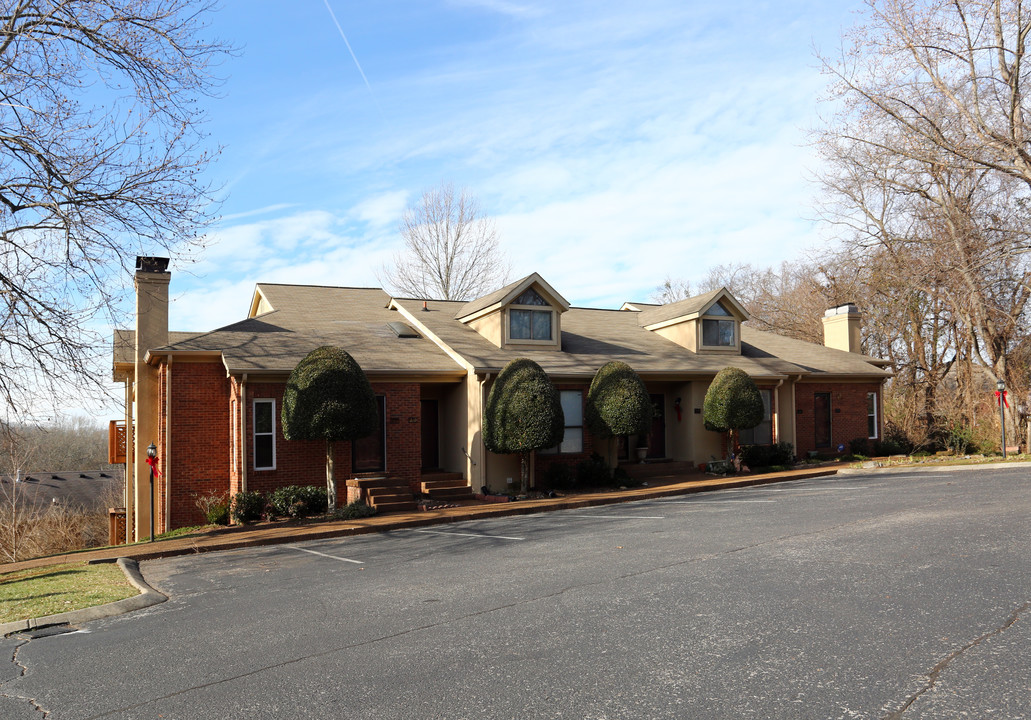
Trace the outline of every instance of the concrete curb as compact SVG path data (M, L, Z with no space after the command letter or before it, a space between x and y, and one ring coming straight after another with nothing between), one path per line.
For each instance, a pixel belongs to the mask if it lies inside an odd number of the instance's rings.
M967 470L974 468L983 469L1031 468L1031 462L1021 461L1019 462L983 462L964 464L937 465L932 463L922 464L901 464L876 467L864 467L856 468L848 467L839 469L838 473L843 475L862 474L869 474L874 473L879 474L899 472L949 472Z
M140 572L138 561L127 558L118 558L116 562L132 586L141 591L139 595L103 605L75 610L49 616L16 621L0 624L0 635L5 637L14 633L33 630L54 625L81 623L122 614L152 606L166 601L168 598L147 583Z

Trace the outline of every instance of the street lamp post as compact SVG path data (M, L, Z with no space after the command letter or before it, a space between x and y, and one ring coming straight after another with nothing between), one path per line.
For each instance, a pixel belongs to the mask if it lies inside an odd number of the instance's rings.
M156 458L157 448L153 442L147 448L148 463L150 466L150 542L154 541L155 530L154 507L154 458Z
M1005 398L1006 386L1004 380L1000 379L997 382L997 392L999 407L1001 431L1002 449L1002 457L1005 461L1007 457L1006 446L1006 439L1005 418L1004 407L1006 403Z
M1026 435L1031 435L1031 425L1028 418L1029 409L1027 404L1022 402L1018 404L1017 409L1019 420L1019 427L1017 428L1018 446L1020 442L1021 432L1023 430ZM1025 437L1025 441L1024 453L1031 453L1031 443Z

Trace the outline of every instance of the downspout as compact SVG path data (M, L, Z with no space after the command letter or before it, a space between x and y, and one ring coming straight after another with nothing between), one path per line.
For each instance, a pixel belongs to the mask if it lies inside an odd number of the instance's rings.
M240 386L240 394L241 398L240 407L240 425L241 429L240 440L240 460L241 464L240 469L240 489L243 493L247 491L247 456L246 449L247 445L246 440L246 391L247 373L243 373Z
M797 385L802 376L801 374L796 376L792 386L792 434L794 441L794 447L796 454L798 453L799 441L797 434L797 417L798 413L797 400Z
M125 382L125 411L124 415L126 431L125 456L125 473L123 487L123 503L126 509L126 525L124 542L127 544L135 540L134 532L135 524L135 500L136 496L134 467L135 449L135 410L134 406L135 390L135 373L132 378Z
M780 410L779 391L783 384L786 378L781 378L773 388L772 397L772 401L774 406L770 411L776 414L777 422L773 425L774 435L773 439L774 443L779 443L781 438L780 426L781 416Z
M486 397L486 384L491 378L491 373L486 373L480 381L480 401L479 415L480 437L478 445L480 461L480 468L478 480L481 487L487 484L486 472L487 460L486 449L484 439L484 433Z
M167 357L165 387L165 405L166 409L164 421L164 447L162 451L164 456L165 500L165 520L163 531L166 532L172 527L171 514L172 509L170 488L171 484L171 461L170 454L171 440L170 436L171 422L171 385L173 357L170 353Z

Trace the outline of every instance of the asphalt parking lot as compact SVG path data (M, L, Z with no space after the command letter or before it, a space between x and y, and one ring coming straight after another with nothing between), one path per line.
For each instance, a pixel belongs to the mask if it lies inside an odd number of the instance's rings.
M1028 629L1031 480L1025 466L860 474L599 507L144 562L143 574L171 600L147 610L86 624L70 633L42 638L11 636L0 647L11 661L0 666L0 717L101 718L313 717L338 718L868 718L1026 717L1031 697L1031 638Z

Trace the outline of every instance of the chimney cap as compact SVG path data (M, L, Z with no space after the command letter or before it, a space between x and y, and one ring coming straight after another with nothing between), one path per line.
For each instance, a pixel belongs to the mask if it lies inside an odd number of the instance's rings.
M169 258L158 257L136 256L136 272L161 273L166 273L169 262Z
M851 314L860 314L858 307L854 303L848 302L828 309L825 313L825 317L831 317L836 315Z

